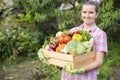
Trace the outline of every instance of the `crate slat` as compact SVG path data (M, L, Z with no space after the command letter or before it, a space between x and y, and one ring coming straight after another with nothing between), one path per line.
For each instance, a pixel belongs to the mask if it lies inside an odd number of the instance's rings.
M75 69L86 66L87 65L94 61L94 59L92 58L87 58L87 60L83 59L85 60L80 60L79 62L75 62L73 65L73 69Z
M73 61L73 56L71 55L60 53L50 51L44 50L43 51L47 54L48 58L50 57L62 60L69 61Z
M74 56L74 60L73 69L77 69L78 68L83 67L89 64L95 60L95 51L91 51L93 52L88 52L80 55Z
M72 69L77 69L77 68L85 66L89 64L95 60L95 51L94 50L91 52L77 55L64 54L62 53L54 52L46 50L43 49L43 51L47 54L48 60L50 64L55 65L60 67L64 67L66 63L67 65L68 62L72 64Z
M56 66L63 67L68 63L72 63L74 62L62 60L54 58L50 58L49 60L48 58L49 63Z
M75 62L85 61L87 59L93 59L95 57L95 53L93 52L87 52L89 53L82 54L75 56L74 57Z

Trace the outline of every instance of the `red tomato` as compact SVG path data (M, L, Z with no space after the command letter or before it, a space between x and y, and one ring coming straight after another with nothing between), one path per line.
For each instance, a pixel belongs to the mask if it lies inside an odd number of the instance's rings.
M79 34L81 32L77 31L76 32L72 32L72 34Z
M62 37L68 36L67 35L64 31L62 34Z
M61 35L61 37L59 37L58 41L60 44L64 43L64 39Z
M64 39L64 43L68 43L71 39L71 37L69 36L65 36Z

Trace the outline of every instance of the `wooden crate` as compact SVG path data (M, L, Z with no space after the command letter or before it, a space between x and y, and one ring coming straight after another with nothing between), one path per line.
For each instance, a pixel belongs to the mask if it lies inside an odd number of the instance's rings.
M91 52L78 55L73 55L61 53L54 52L46 50L43 49L43 51L47 54L47 58L50 64L61 67L64 67L66 63L67 65L68 62L72 64L72 69L77 69L77 68L85 66L89 64L95 60L95 52L93 51Z

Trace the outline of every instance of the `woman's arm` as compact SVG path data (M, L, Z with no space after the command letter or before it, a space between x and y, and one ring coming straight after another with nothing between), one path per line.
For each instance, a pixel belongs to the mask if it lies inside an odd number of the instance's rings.
M88 71L93 70L93 69L101 67L103 63L104 59L104 52L96 52L96 54L95 61L88 65L84 67L83 68L85 72Z

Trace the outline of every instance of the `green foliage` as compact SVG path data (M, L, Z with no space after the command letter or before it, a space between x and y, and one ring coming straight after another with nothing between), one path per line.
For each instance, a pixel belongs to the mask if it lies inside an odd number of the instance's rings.
M14 7L16 8L23 7L21 8L25 10L26 15L25 19L26 18L28 14L31 18L31 21L34 21L37 25L41 25L45 28L44 29L42 28L39 29L48 30L50 31L51 28L52 31L61 30L66 30L72 28L72 27L80 25L82 22L80 18L80 12L82 3L86 1L87 0L78 0L79 4L76 8L74 5L75 0L65 0L67 1L61 0L28 0L13 0L14 4ZM103 29L109 34L112 34L117 32L118 30L119 32L119 23L120 13L119 6L115 6L115 3L118 1L112 0L103 0L100 5L100 14L97 20L97 25ZM71 8L73 9L63 10L64 11L59 10L60 5L63 3L68 3L68 2L75 7ZM52 23L53 25L50 24ZM116 7L118 8L115 8Z
M16 7L22 7L25 11L26 15L30 13L31 13L31 14L33 18L30 20L35 20L33 21L37 22L37 24L43 25L46 27L46 25L45 25L47 21L47 24L52 23L54 23L55 26L53 28L62 30L70 28L77 22L78 24L80 21L79 11L81 7L82 6L74 7L74 8L72 12L71 11L71 10L64 11L60 11L59 8L61 4L62 3L66 3L68 2L72 4L73 6L74 4L74 0L65 0L67 1L61 0L28 0L30 1L26 0L13 0L14 4L15 9ZM49 25L47 25L48 27L52 27ZM63 21L58 21L61 20Z
M21 22L27 23L30 22L34 22L33 17L31 14L32 14L32 12L28 12L26 15L21 13L18 14L19 19L17 19Z
M5 9L6 3L2 0L0 0L0 9Z
M101 7L100 10L100 15L98 21L99 27L100 27L105 30L107 31L107 33L111 34L111 32L116 32L118 30L119 26L120 14L120 10L115 8L115 5L114 0L106 0L102 2L100 6Z
M41 33L33 27L33 23L22 23L21 21L17 20L15 15L11 15L11 16L4 18L4 20L2 22L2 26L0 30L0 54L1 52L0 61L3 62L6 58L11 57L12 59L16 59L19 56L27 56L34 53L34 55L36 55L35 52L36 53L40 46L41 45L37 45L40 44L39 37L42 36L42 33Z
M25 12L23 13L18 13L14 15L8 14L8 18L7 16L2 22L3 26L1 27L0 28L0 53L1 53L0 57L0 61L5 61L3 60L9 57L13 59L17 58L17 57L22 55L25 56L33 53L34 54L40 48L43 43L44 39L46 39L50 37L52 35L58 30L66 30L78 25L81 24L80 13L82 3L87 0L78 0L80 5L69 10L65 10L63 11L59 10L59 8L62 2L63 3L70 2L72 5L74 1L72 0L13 0L14 4L13 8L17 9L21 9ZM120 8L117 0L103 0L100 5L100 14L97 20L97 25L101 28L107 32L108 36L108 41L112 41L109 43L108 42L109 48L109 52L107 56L105 57L105 61L104 65L101 69L99 77L99 80L106 80L109 76L113 76L113 72L111 68L117 66L115 67L120 67L119 60L120 62L120 56L119 54L120 52L118 43L120 42L120 36L118 35L120 32L119 26L120 22ZM59 80L61 72L56 68L40 64L42 65L38 66L37 71L37 73L35 69L35 74L34 78L35 80L37 76L45 76L42 78L57 80ZM114 42L117 41L118 39L118 42ZM117 2L117 6L116 4ZM58 75L57 73L58 71Z
M79 6L72 8L74 9L68 10L70 9L63 11L62 12L62 13L59 18L61 19L59 22L58 28L61 30L64 30L72 28L73 26L77 26L80 25L81 21L80 16L81 4L77 5Z
M114 74L113 69L114 67L119 68L120 66L119 62L120 60L120 56L119 52L120 54L119 46L118 42L116 42L110 41L108 45L108 53L109 54L105 55L104 65L100 68L100 71L99 80L108 80L106 79L114 80L114 75L113 77Z
M100 72L98 76L98 80L108 80L110 77L110 80L112 80L113 74L112 67L108 66L110 65L105 64L104 65L100 70Z
M119 67L120 67L119 60L120 60L120 56L119 52L120 54L119 44L118 43L120 42L115 41L117 42L110 41L109 46L109 50L108 61L112 62L111 63L111 66L114 67L114 66Z
M54 10L59 6L57 6L59 2L58 0L13 0L14 4L14 7L18 7L19 6L23 8L27 14L30 12L31 12L31 16L32 15L34 20L36 21L34 22L44 22L48 20L50 20L48 19L52 16L55 16L53 14Z
M34 69L33 70L33 78L32 76L33 80L43 80L41 79L48 80L60 80L61 75L60 77L61 73L60 69L54 66L46 65L48 64L43 64L39 63L37 67Z

